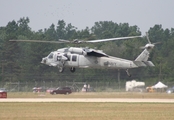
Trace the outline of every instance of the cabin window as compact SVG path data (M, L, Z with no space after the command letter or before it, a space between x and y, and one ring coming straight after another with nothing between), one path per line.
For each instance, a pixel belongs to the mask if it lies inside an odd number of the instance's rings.
M75 55L72 56L72 61L77 61L77 56Z
M67 55L68 61L70 61L71 55Z

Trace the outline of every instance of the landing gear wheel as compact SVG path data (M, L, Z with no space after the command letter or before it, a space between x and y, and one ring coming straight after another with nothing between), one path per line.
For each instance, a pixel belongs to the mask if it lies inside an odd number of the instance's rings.
M72 73L75 72L75 68L73 67L71 67L70 70Z
M60 73L62 73L64 71L64 67L58 67Z
M65 95L68 95L69 93L70 92L66 92Z

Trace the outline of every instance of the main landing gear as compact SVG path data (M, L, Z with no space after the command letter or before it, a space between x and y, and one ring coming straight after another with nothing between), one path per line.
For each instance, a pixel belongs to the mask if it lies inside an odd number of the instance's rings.
M126 72L129 77L131 77L131 75L128 70L127 68Z
M76 69L74 67L70 67L70 71L73 73L74 73Z

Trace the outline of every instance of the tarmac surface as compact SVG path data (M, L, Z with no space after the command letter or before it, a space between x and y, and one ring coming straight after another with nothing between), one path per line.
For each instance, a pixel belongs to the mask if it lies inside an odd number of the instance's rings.
M124 103L174 103L174 99L145 99L141 98L143 99L135 98L2 98L1 97L0 102L109 102Z

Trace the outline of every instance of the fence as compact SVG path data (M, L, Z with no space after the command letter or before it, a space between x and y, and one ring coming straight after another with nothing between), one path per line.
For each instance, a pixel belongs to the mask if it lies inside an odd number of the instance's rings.
M1 83L0 86L1 88L5 88L10 92L29 92L33 90L33 88L40 88L44 90L46 90L52 88L56 88L62 86L67 86L71 87L74 91L81 91L85 84L87 84L92 89L96 91L117 91L125 88L125 84L121 83L119 84L116 82L87 82L89 83L83 82L75 82L59 81L54 82L50 81L50 82L41 81L39 82L11 82Z
M74 92L75 90L76 92L81 91L85 84L89 85L92 91L101 92L111 92L118 91L122 92L125 91L125 87L126 81L114 82L81 82L77 82L59 81L53 81L55 82L49 81L48 82L42 81L37 81L33 82L0 82L0 88L5 88L10 92L32 92L34 87L38 88L38 87L45 91L48 89L52 88L56 88L62 86L68 86L72 88ZM174 86L174 82L163 82L170 87ZM148 82L150 83L145 83L145 87L156 84L154 83L152 83Z

